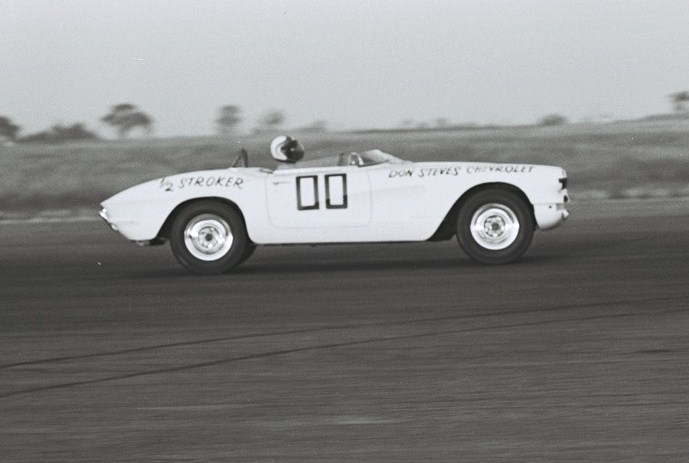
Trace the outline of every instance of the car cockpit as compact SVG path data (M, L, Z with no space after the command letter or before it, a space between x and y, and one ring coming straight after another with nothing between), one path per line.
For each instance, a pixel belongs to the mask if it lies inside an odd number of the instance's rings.
M278 162L277 169L311 168L318 167L345 167L350 166L363 167L386 163L401 163L406 161L377 149L360 152L344 152L337 155L327 156L309 160L303 160L305 152L303 145L297 140L288 136L281 135L272 140L270 148L271 156ZM229 167L249 167L247 151L242 148Z

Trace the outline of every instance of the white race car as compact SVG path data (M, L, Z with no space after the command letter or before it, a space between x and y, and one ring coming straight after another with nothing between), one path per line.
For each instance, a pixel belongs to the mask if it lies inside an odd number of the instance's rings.
M227 169L189 172L146 182L123 191L102 202L100 214L112 229L140 245L161 244L169 240L173 253L180 263L192 272L210 274L227 272L246 260L258 245L410 242L447 240L456 235L461 248L474 260L491 265L513 262L528 249L535 229L547 230L556 227L568 217L567 175L563 168L539 165L462 162L412 162L402 160L379 150L346 153L303 162L304 151L299 141L281 135L271 143L271 154L281 164L274 170L247 167L247 155L244 150Z

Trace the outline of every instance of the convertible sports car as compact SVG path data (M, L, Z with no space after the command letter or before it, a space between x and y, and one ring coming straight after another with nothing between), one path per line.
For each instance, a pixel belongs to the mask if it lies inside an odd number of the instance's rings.
M379 150L346 153L303 162L304 149L299 142L282 135L271 142L271 154L280 164L276 170L248 167L247 154L244 150L227 169L190 172L150 181L125 190L104 201L100 214L112 229L140 245L161 244L168 241L177 260L193 273L210 274L227 272L248 259L257 245L266 245L434 241L451 239L455 234L461 247L473 260L488 264L503 264L516 260L528 249L535 229L547 230L556 227L568 217L567 175L563 168L539 165L462 162L430 162L416 163L402 160Z

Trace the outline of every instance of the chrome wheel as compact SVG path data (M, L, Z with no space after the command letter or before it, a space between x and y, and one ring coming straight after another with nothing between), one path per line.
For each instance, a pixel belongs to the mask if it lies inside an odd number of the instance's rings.
M519 234L520 224L515 212L507 206L496 203L489 203L478 208L473 215L470 222L470 228L471 234L476 243L485 249L494 250L500 250L505 249L515 242Z
M465 200L457 215L457 238L461 247L471 259L488 264L503 264L514 262L526 252L532 240L534 229L533 213L527 199L518 192L499 188L481 190L473 194Z
M192 202L182 207L176 212L169 231L169 238L172 251L176 259L185 267L194 273L209 275L226 273L230 271L249 257L250 251L255 245L248 238L245 224L241 213L232 205L215 200L207 199Z
M183 235L186 248L192 256L203 261L214 261L222 258L230 251L234 238L232 231L228 223L222 218L213 214L203 214L195 217L189 221L184 230Z

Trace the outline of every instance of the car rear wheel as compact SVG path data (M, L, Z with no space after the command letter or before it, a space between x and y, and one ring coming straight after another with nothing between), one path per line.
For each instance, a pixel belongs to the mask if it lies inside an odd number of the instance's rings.
M515 261L524 254L530 245L533 236L534 224L533 218L529 205L518 195L510 191L498 189L479 191L466 200L459 212L457 219L457 237L460 245L469 257L479 262L489 264L503 264Z
M174 218L171 229L170 243L174 255L179 262L190 271L201 274L221 274L229 271L241 263L249 257L254 245L249 241L243 219L239 213L229 205L209 200L193 203L184 207Z

